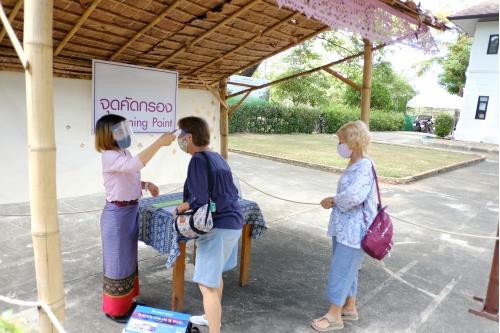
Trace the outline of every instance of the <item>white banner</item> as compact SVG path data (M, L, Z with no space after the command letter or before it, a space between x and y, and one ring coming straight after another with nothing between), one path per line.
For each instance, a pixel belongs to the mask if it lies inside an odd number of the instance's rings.
M177 72L104 61L98 60L93 60L92 91L93 101L92 124L92 134L95 134L95 124L100 117L107 114L116 114L125 117L131 125L135 134L158 134L174 130L176 124L178 77Z

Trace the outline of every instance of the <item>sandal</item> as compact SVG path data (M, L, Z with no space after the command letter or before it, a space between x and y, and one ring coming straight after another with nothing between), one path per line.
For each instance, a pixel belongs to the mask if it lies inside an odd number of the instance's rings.
M342 308L341 315L342 313L342 319L344 320L348 320L355 321L359 319L359 317L357 311L355 315L352 315L346 308Z
M324 319L325 319L329 322L329 326L324 328L322 328L315 326L315 322L311 322L311 327L317 331L324 332L330 331L343 329L344 328L344 324L343 322L339 323L337 323L333 317L333 316L328 313L326 313L323 317L316 319L316 322L318 322Z
M126 314L121 316L115 316L108 314L105 313L105 315L108 319L109 318L118 323L127 323L130 318L130 316Z

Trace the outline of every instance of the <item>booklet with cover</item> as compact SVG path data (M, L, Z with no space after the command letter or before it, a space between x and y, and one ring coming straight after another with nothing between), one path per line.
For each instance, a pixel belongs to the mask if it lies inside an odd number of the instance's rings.
M185 333L188 327L190 315L161 309L138 305L124 328L124 332L129 333L142 333L146 332L151 333L151 332L158 333Z

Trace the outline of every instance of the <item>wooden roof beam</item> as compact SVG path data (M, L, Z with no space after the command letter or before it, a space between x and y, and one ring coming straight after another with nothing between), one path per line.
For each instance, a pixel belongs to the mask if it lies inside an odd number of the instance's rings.
M198 76L198 80L215 96L226 109L228 108L228 105L227 100L223 99L217 91L212 87L200 76Z
M296 43L291 44L285 48L281 49L277 52L275 52L268 56L253 62L247 65L240 68L236 71L230 74L227 78L255 65L261 63L261 62L287 50L292 48L303 43L308 40L320 34L331 30L330 26L325 26L325 27L303 38ZM215 82L210 83L214 85Z
M17 14L24 3L24 0L18 0L18 1L13 8L10 13L8 17L8 22L11 23L12 23ZM0 32L0 42L1 42L7 31L5 27L5 25Z
M62 41L61 42L56 49L53 54L53 56L57 56L62 49L66 44L73 36L85 21L102 0L94 0L92 3L86 10L77 22Z
M254 0L249 3L228 17L200 36L195 39L190 45L194 45L200 41L206 38L212 34L221 27L230 22L250 8L263 0ZM186 50L186 47L183 47L172 54L156 65L156 68L160 68L162 66L170 60Z
M21 62L24 69L27 70L29 65L27 56L26 55L23 48L14 31L3 9L3 7L0 2L0 20L4 26L14 48Z
M266 34L275 30L279 28L294 18L299 16L303 13L299 12L295 12L280 22L270 27L264 31L259 35L255 36L243 44L235 48L227 53L199 68L190 74L195 74L223 59L224 58L233 54L252 43Z
M347 78L341 75L337 72L328 67L322 69L327 72L353 88L358 91L361 91L361 87Z
M316 72L340 63L344 62L363 56L365 52L361 52L356 54L328 64L318 67L312 69L301 73L296 74L262 85L247 89L227 96L227 99L252 91L264 88L293 79L299 77ZM380 46L374 47L372 51L383 48L387 44L381 44Z
M107 60L111 61L115 59L115 58L127 48L136 40L146 32L153 27L165 17L169 14L180 4L182 0L177 0L154 19L147 25L143 28L126 43Z

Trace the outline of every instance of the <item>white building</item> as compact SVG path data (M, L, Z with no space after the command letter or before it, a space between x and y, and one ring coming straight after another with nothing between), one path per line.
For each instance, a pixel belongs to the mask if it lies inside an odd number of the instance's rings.
M449 16L448 19L463 30L474 39L471 49L469 64L466 74L467 78L464 93L464 103L455 134L455 139L459 140L499 144L499 60L498 56L499 42L499 0L489 0Z

